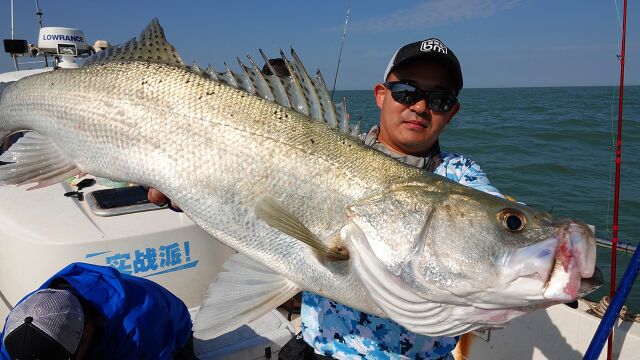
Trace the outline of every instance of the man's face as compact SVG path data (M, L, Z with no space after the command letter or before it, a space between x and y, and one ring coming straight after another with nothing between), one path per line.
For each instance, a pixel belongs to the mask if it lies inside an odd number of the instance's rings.
M409 105L400 103L394 100L389 89L378 83L374 89L376 102L381 111L379 141L395 151L403 154L416 155L423 155L428 152L451 119L459 109L458 103L449 112L436 112L430 109L425 99ZM407 81L426 91L441 91L446 90L454 94L451 77L445 67L438 63L419 60L405 64L390 74L386 81Z

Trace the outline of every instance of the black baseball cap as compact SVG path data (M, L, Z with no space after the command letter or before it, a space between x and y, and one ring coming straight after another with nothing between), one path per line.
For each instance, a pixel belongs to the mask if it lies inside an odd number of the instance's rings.
M392 57L384 73L384 81L386 81L390 73L402 65L412 60L419 59L431 59L439 62L445 66L449 71L456 87L456 96L463 87L463 79L460 64L452 50L445 46L443 42L436 38L431 38L425 40L419 41L405 45L398 49Z
M16 306L8 316L5 327L5 335L2 340L11 359L68 359L75 353L80 342L84 326L84 314L82 306L77 297L68 291L55 289L43 289L32 294Z

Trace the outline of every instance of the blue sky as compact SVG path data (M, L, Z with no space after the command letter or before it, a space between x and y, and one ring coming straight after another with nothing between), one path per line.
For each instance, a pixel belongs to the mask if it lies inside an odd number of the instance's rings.
M428 0L386 1L352 0L349 22L337 83L337 89L369 89L380 80L391 55L400 45L430 37L439 37L458 56L462 65L466 88L496 87L616 85L619 78L619 63L615 55L619 53L621 31L614 0L563 0ZM334 78L348 1L298 1L288 0L263 2L253 1L138 1L40 0L45 26L62 26L82 29L90 43L99 38L118 44L138 34L153 17L159 18L169 41L176 47L186 62L222 69L225 61L234 68L236 56L244 59L247 54L259 59L258 49L262 48L270 57L277 57L279 49L294 47L310 72L319 67L330 87ZM626 83L640 85L640 0L630 0L627 26ZM37 36L37 25L33 1L15 0L15 36L35 43ZM0 36L10 38L9 0L0 2ZM13 64L9 56L3 54L0 58L0 72L13 70ZM622 0L618 0L620 15L622 11Z

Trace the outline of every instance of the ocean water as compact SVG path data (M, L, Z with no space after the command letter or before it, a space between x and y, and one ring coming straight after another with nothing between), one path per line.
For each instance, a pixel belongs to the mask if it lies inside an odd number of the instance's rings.
M596 234L599 238L611 239L615 169L615 144L617 128L618 87L556 87L543 88L464 89L460 96L461 109L440 137L441 148L445 151L463 154L479 163L495 187L518 200L541 209L549 210L556 216L577 218L596 227ZM619 241L639 245L640 235L640 86L625 87L624 96L620 203L619 214ZM347 96L351 119L361 121L363 131L378 122L379 114L371 91L336 91L336 100ZM611 249L598 248L597 265L602 271L607 283L592 295L598 299L609 291ZM640 279L634 285L626 304L632 312L640 313ZM617 276L619 281L631 258L630 254L618 252Z

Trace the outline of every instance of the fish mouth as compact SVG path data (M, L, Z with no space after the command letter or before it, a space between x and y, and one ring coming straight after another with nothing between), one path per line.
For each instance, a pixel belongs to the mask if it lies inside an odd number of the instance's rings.
M545 286L543 294L545 298L555 300L573 300L580 295L579 291L581 286L582 279L588 279L594 277L595 267L595 260L596 250L595 237L593 233L586 225L575 223L569 223L562 228L557 234L559 242L556 252L555 261L552 272Z
M557 232L546 239L529 246L515 250L507 256L502 265L503 271L503 281L511 286L518 283L532 299L537 297L539 301L568 302L585 295L600 286L602 278L600 271L596 270L595 263L596 247L594 234L585 224L570 222L561 226Z

